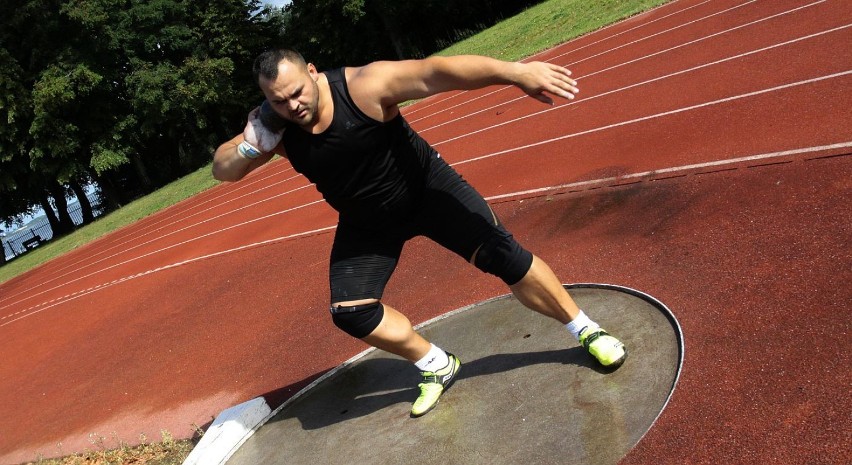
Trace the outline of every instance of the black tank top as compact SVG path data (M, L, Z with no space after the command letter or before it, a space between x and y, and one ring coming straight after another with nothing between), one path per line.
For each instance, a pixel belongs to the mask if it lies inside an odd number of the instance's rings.
M317 188L329 204L341 214L341 219L363 224L391 217L405 216L418 202L425 185L430 159L438 156L436 151L411 128L400 114L388 122L376 121L362 112L351 99L343 70L343 68L325 72L329 83L334 108L332 124L321 134L311 134L290 123L282 140L289 159L295 170L305 175Z

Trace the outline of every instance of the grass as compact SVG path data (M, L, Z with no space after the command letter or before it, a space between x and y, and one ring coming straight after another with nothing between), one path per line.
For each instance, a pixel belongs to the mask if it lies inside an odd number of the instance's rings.
M604 26L662 4L669 0L549 0L538 4L513 17L509 18L478 34L450 46L437 54L442 55L479 54L510 61L519 60L600 28Z
M476 35L455 44L440 52L439 55L479 54L512 61L518 60L664 3L669 0L547 0ZM210 173L212 168L208 165L187 176L114 212L107 215L63 238L42 246L20 258L0 267L0 284L58 256L197 194L217 184ZM192 441L176 441L164 432L162 442L118 449L92 451L59 459L41 460L32 463L42 465L100 464L141 464L174 465L181 464L192 448Z
M104 438L97 438L92 442L96 449L60 458L45 459L40 458L25 465L177 465L181 464L195 446L191 440L175 440L170 433L163 431L159 442L150 443L143 434L140 438L140 444L136 446L123 445L114 449L103 448Z

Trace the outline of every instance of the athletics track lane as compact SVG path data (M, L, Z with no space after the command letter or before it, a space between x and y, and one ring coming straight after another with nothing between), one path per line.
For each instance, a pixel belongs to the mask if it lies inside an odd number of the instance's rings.
M850 23L849 6L836 2L676 2L540 55L571 66L580 81L580 99L551 109L526 98L470 117L430 130L426 127L500 104L519 95L494 88L429 99L408 110L414 125L434 144L459 135L459 127L477 131L522 115L539 114L438 147L449 161L456 162L582 131L593 132L456 166L489 197L562 184L596 188L621 182L632 174L673 167L665 181L494 206L521 239L551 263L564 280L604 281L630 285L661 297L686 322L687 362L679 391L657 426L629 459L653 456L660 446L698 461L736 450L735 443L765 459L802 451L801 445L781 443L782 428L771 429L769 444L757 445L751 429L766 417L765 409L787 406L776 394L762 400L743 388L765 369L807 397L783 417L784 425L817 442L833 432L830 421L849 407L848 397L829 388L833 376L823 360L794 375L771 364L724 352L706 326L721 315L749 330L748 336L779 352L787 364L802 360L782 343L799 344L770 318L779 301L759 295L766 333L759 333L737 311L751 308L730 295L751 299L768 289L803 286L787 272L775 277L770 272L793 257L801 262L788 265L817 284L815 321L820 324L843 297L844 255L828 247L827 237L848 241L848 230L825 216L850 214L825 200L828 193L848 193L848 157L804 161L809 157L849 152L849 78L827 76L852 69L847 49L825 53L826 46L849 41L847 29L801 38ZM0 353L8 356L0 405L10 415L0 422L2 459L35 450L52 451L61 439L67 451L85 444L89 432L133 440L140 430L154 436L159 428L187 435L187 423L201 423L226 406L269 391L279 401L291 389L361 350L361 346L337 334L324 315L328 233L307 233L335 224L326 206L312 205L285 214L318 198L306 184L281 161L265 167L243 183L215 188L3 285L0 300ZM386 299L404 304L415 322L506 290L421 240L407 249ZM783 165L708 175L713 163L756 154ZM621 91L630 85L774 45L770 49ZM709 249L696 238L740 246L752 262ZM821 221L797 235L780 227L790 216L805 224L815 214ZM812 352L846 343L819 325L820 341ZM713 406L713 426L695 419L693 414ZM718 33L798 7L798 11L725 33ZM688 446L699 437L717 451L696 452ZM762 91L767 92L688 110L692 106ZM713 34L719 35L651 57L643 57ZM710 368L705 355L726 368L725 376ZM778 393L760 379L754 393ZM273 242L232 253L214 254L268 240ZM738 423L737 411L750 411L755 420ZM822 451L837 458L838 446L825 442ZM819 402L819 395L840 400L834 406ZM701 294L726 297L722 305ZM702 282L724 286L718 294ZM566 187L545 192L555 194L578 189ZM706 164L696 169L676 169L687 164ZM302 233L298 240L275 239ZM459 283L459 289L447 289L446 282ZM756 275L769 282L761 290ZM799 82L794 88L766 90ZM423 290L440 287L441 296ZM703 398L722 392L720 400ZM431 112L439 115L414 122Z

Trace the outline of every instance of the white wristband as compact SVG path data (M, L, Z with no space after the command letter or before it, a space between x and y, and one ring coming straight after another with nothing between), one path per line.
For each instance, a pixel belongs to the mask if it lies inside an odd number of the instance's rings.
M259 157L261 153L258 149L246 141L242 141L237 147L238 153L248 160L253 160Z

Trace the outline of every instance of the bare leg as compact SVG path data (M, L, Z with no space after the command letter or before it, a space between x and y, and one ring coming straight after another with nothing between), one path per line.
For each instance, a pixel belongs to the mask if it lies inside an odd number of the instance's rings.
M520 302L532 310L555 319L565 324L576 318L580 310L547 264L539 258L534 255L532 265L522 280L509 287Z
M522 280L509 287L522 304L537 312L555 319L565 324L574 319L579 313L579 309L548 265L539 258L534 256L532 265ZM414 331L407 317L384 303L384 316L378 327L361 340L372 346L400 356L412 362L420 361L429 351L432 344ZM346 302L341 304L350 305L367 303L372 301L367 300L355 302Z
M372 346L400 356L414 363L426 356L431 347L430 343L413 330L411 323L406 316L384 303L384 315L378 327L365 337L361 339Z

